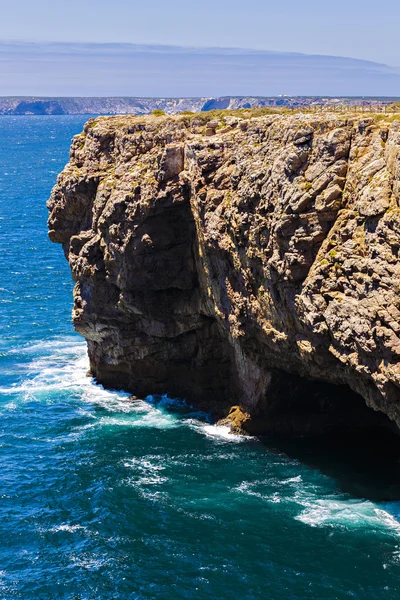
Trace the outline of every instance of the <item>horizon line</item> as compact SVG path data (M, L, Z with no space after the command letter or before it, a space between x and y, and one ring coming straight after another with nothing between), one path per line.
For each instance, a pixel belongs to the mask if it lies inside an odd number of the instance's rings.
M64 45L69 46L79 45L86 46L129 46L139 48L175 49L201 51L216 51L221 50L232 51L255 54L282 54L291 56L318 57L353 60L359 62L385 67L392 69L400 68L396 65L391 65L373 60L350 56L320 53L310 53L293 51L262 49L245 47L227 46L190 46L175 44L166 44L146 42L146 43L124 42L76 41L32 40L0 39L0 45L12 44L13 45L51 45L60 46Z

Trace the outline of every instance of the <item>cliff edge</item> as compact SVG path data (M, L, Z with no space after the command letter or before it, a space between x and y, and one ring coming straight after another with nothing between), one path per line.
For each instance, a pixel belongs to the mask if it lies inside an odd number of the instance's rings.
M74 138L69 163L59 176L48 203L50 240L62 244L75 281L73 320L75 328L87 339L92 374L105 386L123 388L140 396L164 392L212 409L217 417L223 417L233 405L239 406L230 413L235 426L252 432L286 427L289 413L299 415L309 402L308 414L323 413L316 426L322 429L326 415L335 411L335 404L343 406L342 420L359 401L386 415L400 427L400 126L398 121L321 112L316 114L227 115L186 115L170 117L103 117L87 122L83 133Z

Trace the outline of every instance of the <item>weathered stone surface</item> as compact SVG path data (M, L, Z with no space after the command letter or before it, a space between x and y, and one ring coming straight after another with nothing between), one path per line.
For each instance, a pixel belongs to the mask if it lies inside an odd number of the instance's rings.
M108 117L89 122L72 144L70 162L58 179L48 204L50 239L62 244L76 282L73 317L75 328L87 338L92 373L105 385L125 388L135 394L170 393L213 408L222 416L229 406L240 405L234 416L240 428L250 414L267 414L269 398L276 397L276 373L285 372L336 384L345 384L363 397L367 405L383 412L400 426L400 270L398 256L400 245L400 134L397 123L322 113L318 115L276 115L212 122L198 117Z

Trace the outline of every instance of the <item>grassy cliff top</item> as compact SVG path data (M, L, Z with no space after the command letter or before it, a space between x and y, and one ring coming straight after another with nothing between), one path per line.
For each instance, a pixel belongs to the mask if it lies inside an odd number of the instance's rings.
M233 110L227 109L207 111L198 113L187 111L175 114L168 114L160 110L155 110L152 114L140 115L128 115L100 116L95 119L89 119L85 129L90 129L99 124L109 124L115 127L124 127L134 124L142 123L147 124L160 125L166 121L173 122L179 122L187 126L194 124L201 126L213 121L218 123L217 127L222 127L227 124L227 118L232 117L244 120L248 120L268 116L286 116L303 115L308 122L311 118L360 119L372 119L378 122L392 122L400 119L400 103L388 106L375 106L371 107L359 106L349 106L341 105L335 108L331 107L305 107L293 109L285 107L266 107L247 109L237 109Z

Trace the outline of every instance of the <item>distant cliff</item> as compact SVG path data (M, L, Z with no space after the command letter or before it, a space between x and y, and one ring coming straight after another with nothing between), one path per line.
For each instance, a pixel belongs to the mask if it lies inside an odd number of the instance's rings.
M162 110L170 114L178 113L186 111L196 112L220 109L236 109L262 107L285 107L292 108L330 106L352 105L357 104L372 107L378 105L382 106L392 104L395 99L387 99L367 98L363 99L349 98L293 97L284 96L278 97L228 97L215 98L149 98L101 97L76 97L54 98L28 97L0 97L0 115L64 115L68 114L105 115L130 114L139 115L148 114L155 110Z
M99 115L132 114L138 115L151 113L154 109L160 109L172 113L188 110L199 112L209 99L204 98L172 99L150 98L111 98L106 97L64 98L18 97L0 97L0 115L55 115L76 114Z
M87 340L92 372L101 384L124 388L136 394L171 393L212 408L217 416L224 416L232 405L240 406L230 415L238 427L253 431L283 428L308 413L308 428L318 407L320 429L337 404L342 406L341 419L357 422L351 411L361 396L367 405L385 414L400 427L400 122L321 112L317 115L270 115L246 118L222 114L172 117L107 117L91 120L73 141L70 163L59 177L48 204L50 239L63 245L75 282L73 322Z

